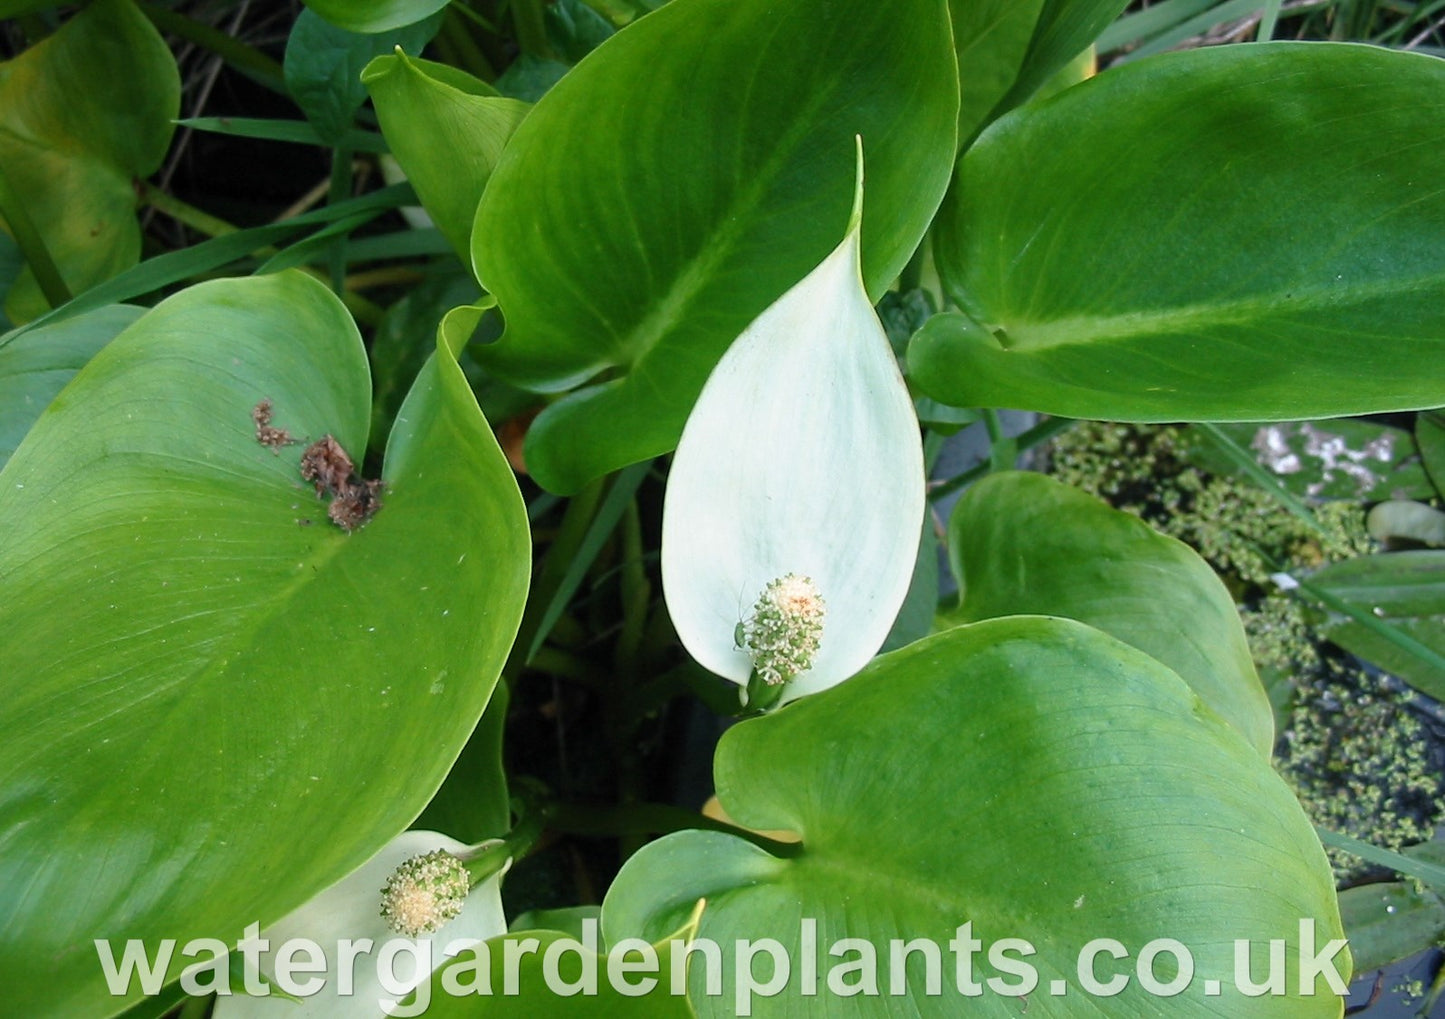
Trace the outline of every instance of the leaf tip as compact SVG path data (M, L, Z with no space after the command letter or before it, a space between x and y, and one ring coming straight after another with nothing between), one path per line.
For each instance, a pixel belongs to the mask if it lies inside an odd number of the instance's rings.
M855 168L855 188L852 208L846 232L851 235L860 229L863 199L864 169L863 139L861 134L855 134L856 163Z

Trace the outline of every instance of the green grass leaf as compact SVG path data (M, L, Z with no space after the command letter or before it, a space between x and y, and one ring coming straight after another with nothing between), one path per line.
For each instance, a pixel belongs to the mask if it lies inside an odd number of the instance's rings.
M175 126L224 135L319 146L328 145L310 122L297 120L233 117L196 117L177 120ZM389 151L384 139L374 132L353 129L340 134L339 143L354 152L383 153Z

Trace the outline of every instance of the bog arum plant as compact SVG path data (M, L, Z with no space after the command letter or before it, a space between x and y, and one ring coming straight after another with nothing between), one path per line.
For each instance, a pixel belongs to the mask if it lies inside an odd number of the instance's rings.
M214 1019L348 1019L371 1016L420 1014L418 1006L431 998L425 985L452 954L506 931L498 873L472 886L462 862L473 848L437 832L404 831L358 869L260 933L268 948L259 954L259 977L271 986L269 995L248 996L237 986L234 994L218 996ZM276 958L294 938L317 944L325 956L326 970L292 970L299 995L277 978ZM344 953L337 947L347 940L359 950L343 971L337 971ZM417 991L417 1005L398 1004ZM252 972L246 979L254 987L258 975ZM320 980L314 991L304 984Z
M924 511L925 474L916 416L887 337L868 298L860 272L862 168L861 143L854 206L842 244L748 326L714 368L684 427L670 473L663 519L662 572L666 601L678 634L694 659L712 671L746 687L745 703L760 708L833 686L857 672L877 651L887 636L910 585Z

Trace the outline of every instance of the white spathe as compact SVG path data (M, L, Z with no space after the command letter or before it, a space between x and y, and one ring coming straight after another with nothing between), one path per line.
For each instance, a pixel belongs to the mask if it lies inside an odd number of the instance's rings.
M440 849L459 855L468 845L434 831L404 831L358 869L261 932L261 937L269 941L269 951L261 955L261 975L274 986L276 952L286 941L299 938L317 943L326 955L326 973L296 975L298 981L324 976L325 986L318 993L293 1001L279 994L252 997L243 993L239 979L233 981L233 994L218 996L213 1019L362 1019L389 1015L388 1004L402 999L449 961L442 953L450 945L461 951L460 942L470 945L507 932L500 894L500 875L493 876L471 891L460 914L433 933L413 939L394 933L380 915L381 892L392 872L406 860ZM377 969L378 958L389 941L429 947L433 970L417 973L413 956L404 951L396 956L394 973L400 981L390 989L384 987ZM346 996L339 994L337 945L342 939L373 941L372 951L357 957L353 967L353 992ZM390 1014L406 1013L404 1007L390 1010Z
M871 660L886 637L909 588L921 534L926 480L917 418L890 344L865 292L860 267L861 156L858 197L844 240L823 262L770 306L737 338L712 372L687 422L673 461L665 498L661 560L665 598L681 642L701 665L744 686L752 669L749 655L735 645L735 631L768 583L793 572L812 579L825 605L821 643L813 667L787 683L783 701L838 684Z

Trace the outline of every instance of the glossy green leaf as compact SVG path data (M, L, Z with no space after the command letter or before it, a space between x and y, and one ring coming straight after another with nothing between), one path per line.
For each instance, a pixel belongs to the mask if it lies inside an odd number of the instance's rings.
M95 353L144 312L143 308L120 304L104 307L50 326L41 327L7 340L0 338L0 468L5 463L43 410L77 372Z
M1329 639L1439 699L1445 699L1445 551L1426 550L1387 553L1334 563L1315 573L1309 582L1359 611L1403 632L1424 646L1425 654L1413 653L1360 621L1336 615L1324 630Z
M365 68L361 79L371 94L384 135L427 211L464 261L470 262L469 241L479 199L506 143L530 107L525 103L498 96L487 84L454 71L443 76L436 71L440 66L398 54L378 57Z
M1195 552L1180 541L1157 532L1135 516L1113 509L1096 498L1036 473L1010 472L991 476L974 485L959 502L949 521L949 554L962 594L960 619L967 621L1022 614L1058 615L1088 623L1149 654L1176 671L1208 705L1239 729L1267 761L1274 750L1273 716L1264 689L1257 676L1235 603L1219 578Z
M1445 904L1439 895L1408 882L1388 882L1360 886L1342 891L1339 896L1341 915L1358 971L1368 972L1407 958L1436 945L1445 937Z
M10 235L0 229L0 293L7 294L25 268L25 258L19 247ZM9 331L13 325L4 314L3 308L0 308L0 330Z
M626 863L604 902L604 934L654 937L675 926L705 897L699 936L724 946L722 995L707 996L698 959L691 973L693 1001L701 1016L743 1015L731 948L735 939L775 938L792 955L791 980L778 996L750 999L755 1016L873 1016L884 1010L913 1016L1018 1016L1020 981L1004 975L987 948L974 957L973 978L1001 981L968 1001L958 996L950 942L961 925L987 946L1007 937L1030 941L1040 986L1027 994L1032 1007L1054 1016L1157 1016L1161 1004L1134 981L1117 997L1090 997L1077 978L1076 953L1093 938L1115 938L1136 955L1152 939L1169 936L1189 947L1196 965L1194 982L1166 1004L1169 1016L1339 1016L1341 1003L1321 984L1315 997L1286 995L1247 999L1233 988L1233 939L1284 939L1293 972L1301 919L1316 921L1317 944L1341 936L1332 878L1320 845L1292 793L1238 732L1207 709L1173 673L1134 648L1072 620L1019 616L959 627L885 656L844 684L726 731L714 768L721 805L742 825L799 832L803 841L795 856L778 857L730 834L691 831L672 834L646 847ZM907 966L907 998L841 997L828 988L846 961L828 948L846 936L873 944L879 963L878 994L891 992L889 939L929 939L938 946L941 995L925 994L925 957L914 954ZM1096 971L1101 980L1134 967L1105 958ZM816 921L816 956L804 951L804 918ZM816 996L806 996L808 962L816 964ZM855 961L868 951L856 943L840 953ZM1205 980L1220 980L1220 995L1208 996ZM766 979L768 962L757 960L757 978Z
M497 90L504 96L529 103L536 103L570 71L570 65L561 61L523 52L496 81Z
M145 998L118 1015L117 1019L165 1019L173 1014L174 1010L189 997L177 982L169 985L158 995Z
M373 59L399 48L419 52L435 34L440 24L440 14L417 23L376 34L363 34L335 26L311 10L303 10L295 22L287 42L284 64L286 88L325 144L336 145L352 130L354 117L368 95L361 74Z
M1127 0L1043 0L1023 57L1006 93L1000 98L994 108L995 116L1026 101L1089 47L1099 35L1127 5Z
M237 938L247 923L267 925L359 865L414 818L435 791L481 715L519 622L530 561L525 513L512 475L447 346L422 371L390 437L380 511L351 534L339 529L298 469L304 443L330 433L348 451L363 449L370 406L365 354L355 326L335 296L309 276L291 273L201 284L160 304L105 347L52 402L0 475L0 630L27 638L0 644L0 679L10 736L0 748L0 911L8 922L0 969L17 1013L36 1017L110 1013L128 1002L109 995L91 939L140 939ZM272 449L258 442L254 408L270 399L273 423L298 441Z
M336 27L356 33L382 33L415 24L441 11L447 5L447 0L302 0L308 8Z
M672 449L707 374L744 327L833 250L853 199L855 136L861 135L869 174L862 246L865 284L875 300L910 257L938 205L953 156L958 97L945 5L937 0L903 0L885 6L857 0L676 0L601 45L539 102L510 142L481 201L472 240L474 266L507 318L504 338L478 355L503 379L540 391L557 392L592 383L547 407L528 433L526 455L532 475L550 490L573 492L592 477Z
M1094 46L1089 46L1079 52L1040 84L1030 100L1035 103L1044 101L1073 86L1081 83L1097 73L1097 53Z
M161 36L129 0L98 0L45 40L0 67L0 174L17 201L21 202L73 295L137 263L142 236L135 218L136 196L132 180L155 172L165 155L179 108L180 81L175 61ZM50 307L28 268L6 298L6 314L16 323L38 316Z
M935 255L947 289L966 314L938 315L916 337L908 354L913 380L931 395L954 404L1020 407L1075 417L1138 420L1287 420L1445 404L1445 375L1420 369L1445 357L1445 279L1439 272L1445 228L1445 192L1429 186L1435 159L1420 137L1445 127L1445 66L1433 58L1366 47L1324 44L1261 44L1168 54L1120 67L996 122L965 155L937 226Z
M514 918L509 926L509 930L516 932L535 930L544 930L565 933L579 940L583 937L583 921L590 919L600 922L601 908L599 904L551 909L530 910Z

